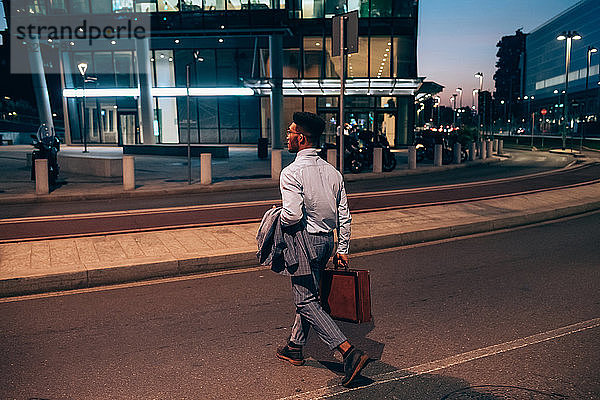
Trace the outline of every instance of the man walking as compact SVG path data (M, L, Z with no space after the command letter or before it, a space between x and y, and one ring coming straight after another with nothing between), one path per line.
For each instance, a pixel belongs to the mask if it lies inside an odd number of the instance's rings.
M351 218L348 206L342 175L331 165L319 157L317 151L325 123L317 114L305 112L296 112L293 116L293 122L287 129L288 151L297 154L295 161L282 171L280 177L280 188L282 196L282 207L280 217L281 225L285 228L300 223L305 223L308 241L307 246L312 246L317 256L307 270L298 270L291 274L292 289L296 312L289 343L277 349L277 357L287 361L294 365L304 365L302 350L311 326L331 350L336 349L342 354L345 374L341 384L348 386L355 378L370 359L364 352L352 346L336 324L322 308L319 301L319 285L322 271L333 252L334 244L333 230L338 229L338 247L335 262L340 266L347 267L349 262L348 251Z

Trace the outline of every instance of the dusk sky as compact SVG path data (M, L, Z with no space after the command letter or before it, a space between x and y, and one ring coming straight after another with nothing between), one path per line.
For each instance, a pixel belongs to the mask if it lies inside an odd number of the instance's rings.
M463 88L463 106L470 106L472 102L472 90L478 88L479 82L474 73L481 71L484 75L484 90L494 91L493 75L495 71L496 54L497 50L496 45L502 36L514 34L521 27L524 33L528 33L550 19L578 2L577 0L422 0L420 6L418 49L418 75L445 86L444 91L441 95L442 105L450 106L449 98L458 86Z

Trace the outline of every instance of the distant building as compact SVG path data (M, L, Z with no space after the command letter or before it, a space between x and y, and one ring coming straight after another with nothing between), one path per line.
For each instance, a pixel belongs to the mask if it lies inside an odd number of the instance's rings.
M515 107L518 103L518 99L520 96L522 84L523 57L525 53L525 41L526 35L521 30L517 30L515 35L508 36L504 36L497 44L498 49L497 54L496 71L493 77L495 84L495 91L494 96L497 105L500 104L502 109L507 108L506 113L497 111L496 114L502 117L505 123L510 120L515 111Z
M600 107L599 65L600 54L592 49L600 49L600 0L583 0L535 29L526 36L526 56L523 91L519 94L524 121L535 113L536 129L548 132L559 132L563 123L565 105L568 104L567 126L570 130L587 124L591 129L589 133L600 133L599 125ZM571 41L572 47L570 57L567 103L565 101L566 51L566 40L556 40L562 32L577 32L582 39Z
M93 51L81 51L77 40L58 45L56 41L49 44L60 48L55 64L63 85L65 126L67 143L82 144L84 135L89 143L119 146L154 145L174 145L188 143L188 129L191 143L207 145L256 144L260 138L270 138L273 147L281 147L292 112L302 110L318 113L328 122L327 132L330 140L338 120L338 100L341 71L340 57L332 57L332 16L358 9L359 52L348 57L346 111L345 121L373 130L385 130L393 146L411 143L414 114L414 98L423 80L417 76L416 50L418 13L418 0L372 0L368 1L314 0L290 1L254 0L37 0L23 2L22 14L40 24L50 24L54 16L87 16L90 20L107 14L131 19L140 14L150 15L152 37L143 45L131 46L131 42L99 39ZM84 83L77 66L81 63L88 65L87 75L95 75L96 80L85 84L87 89L97 89L84 99L81 94ZM186 64L191 66L190 114L187 113L186 82Z

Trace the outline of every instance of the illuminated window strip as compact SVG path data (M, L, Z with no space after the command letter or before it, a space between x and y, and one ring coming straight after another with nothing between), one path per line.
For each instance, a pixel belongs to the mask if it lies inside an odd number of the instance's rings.
M78 97L140 97L140 92L138 88L118 88L106 89L63 89L63 96L67 98ZM253 96L255 91L250 88L190 88L189 92L190 96ZM187 88L152 88L152 97L167 97L186 96Z

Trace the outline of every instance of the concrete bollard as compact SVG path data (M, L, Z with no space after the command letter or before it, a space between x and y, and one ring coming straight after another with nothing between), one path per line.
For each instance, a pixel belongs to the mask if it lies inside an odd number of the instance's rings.
M381 173L383 172L382 167L382 152L383 148L377 147L373 149L373 172L376 173Z
M128 190L135 190L135 160L134 156L128 155L124 155L122 159L123 175L122 173L123 183L123 189L127 191Z
M48 165L48 159L35 159L35 176L36 190L36 194L41 195L49 194Z
M486 159L487 157L487 148L486 143L485 141L481 141L480 144L480 159Z
M279 180L280 175L282 168L282 150L280 149L273 149L271 152L271 176L272 180Z
M412 170L417 168L416 153L416 147L414 146L409 146L408 149L408 169Z
M503 141L504 140L500 139L498 141L498 148L497 153L498 155L502 155L503 153Z
M327 152L327 161L332 165L337 168L338 161L337 156L337 150L335 149L328 149Z
M435 167L439 167L442 166L442 145L440 144L436 144L434 148L434 165Z
M454 146L453 150L454 160L454 164L460 164L461 162L461 143L455 143Z
M486 142L487 146L487 157L490 158L493 154L493 142L489 140Z
M475 142L471 142L469 145L469 161L474 161L476 156L476 144Z
M494 139L493 142L493 152L497 154L498 148L498 139Z
M212 165L211 163L212 157L211 153L200 153L200 176L201 174L200 180L201 185L208 185L212 183Z

